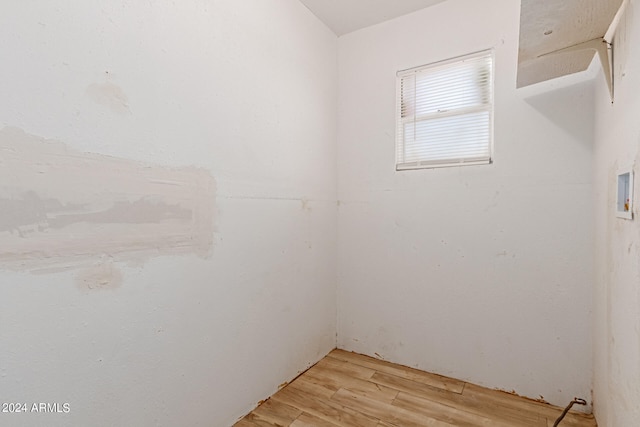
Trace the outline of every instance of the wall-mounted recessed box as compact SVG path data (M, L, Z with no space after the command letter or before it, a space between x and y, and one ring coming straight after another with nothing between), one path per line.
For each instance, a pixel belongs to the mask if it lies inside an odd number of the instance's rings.
M616 216L620 218L629 219L633 219L633 186L634 174L632 168L627 168L619 171L617 177L617 187L616 210Z

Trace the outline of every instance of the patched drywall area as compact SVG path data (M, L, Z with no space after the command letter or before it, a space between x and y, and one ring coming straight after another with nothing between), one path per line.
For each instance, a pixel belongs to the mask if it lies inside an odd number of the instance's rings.
M0 402L69 403L69 413L0 414L0 424L14 427L59 426L228 426L336 346L335 256L336 250L336 37L297 0L195 1L51 1L41 2L0 2L0 49L5 59L0 70L0 393Z
M640 425L640 316L640 210L635 206L633 220L618 218L615 213L617 189L617 174L624 168L633 167L636 174L634 197L638 201L638 173L640 165L640 102L638 95L640 84L640 3L632 0L621 20L614 41L616 55L614 64L616 87L614 104L610 102L606 86L601 78L596 89L595 153L596 227L596 271L594 319L594 410L600 427L622 427Z
M131 112L128 103L128 98L125 92L116 84L110 81L108 81L101 83L93 83L88 86L85 93L96 103L107 107L115 113L124 114Z
M6 127L0 132L0 268L44 272L65 269L75 269L94 264L99 257L114 261L140 263L153 256L193 253L204 258L211 253L213 241L213 219L215 182L208 171L192 167L172 168L151 165L120 158L77 152L56 141L48 141L15 128Z
M339 116L339 173L338 334L340 347L491 387L503 389L563 406L576 396L590 399L592 381L591 328L593 244L592 199L593 90L589 82L531 96L516 89L520 3L509 0L449 0L424 10L339 38L340 87ZM495 50L495 149L494 164L396 172L394 163L396 91L396 71L490 48Z

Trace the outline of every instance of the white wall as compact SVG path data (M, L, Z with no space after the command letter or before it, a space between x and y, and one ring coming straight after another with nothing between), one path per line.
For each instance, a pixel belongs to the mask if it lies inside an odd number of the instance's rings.
M75 269L37 275L0 265L0 402L70 403L70 414L0 414L0 424L16 426L57 425L112 425L227 426L335 346L336 148L337 69L335 36L296 0L155 1L3 2L0 8L0 50L4 59L0 72L0 125L21 129L32 139L55 139L73 151L97 153L168 168L197 166L217 181L214 211L214 242L209 257L167 255L142 262L117 258L113 266L123 278L117 289L90 289L78 287ZM8 192L7 183L0 183L0 191ZM52 192L60 184L50 179Z
M600 427L623 427L640 425L640 230L638 200L640 196L638 176L636 175L634 196L636 203L634 210L635 219L631 221L617 218L613 212L616 194L616 175L619 168L634 165L636 174L640 171L640 99L637 94L640 83L640 5L637 0L632 0L626 14L622 20L615 43L615 102L611 105L609 93L602 77L598 83L596 94L595 149L596 236L596 272L594 322L594 364L595 368L594 385L594 410Z
M591 367L592 212L591 166L592 162L593 92L589 83L525 98L525 93L515 91L518 42L519 2L508 0L450 0L433 7L341 37L339 43L338 196L340 202L338 224L338 347L482 384L508 390L563 406L576 395L590 399ZM496 75L495 96L495 161L494 165L394 172L394 147L395 75L396 71L488 48L495 48Z

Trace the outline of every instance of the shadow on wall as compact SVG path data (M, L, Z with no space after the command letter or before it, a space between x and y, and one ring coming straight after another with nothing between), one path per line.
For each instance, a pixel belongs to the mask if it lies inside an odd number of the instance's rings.
M564 129L569 134L589 147L593 146L593 128L594 124L591 117L585 117L583 105L589 105L593 106L593 81L587 81L525 98L526 102L560 128Z

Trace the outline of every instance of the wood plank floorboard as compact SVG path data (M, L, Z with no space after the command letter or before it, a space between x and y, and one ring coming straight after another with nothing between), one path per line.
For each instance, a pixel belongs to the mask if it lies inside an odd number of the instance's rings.
M551 427L563 409L484 387L398 365L366 356L341 350L334 350L317 364L304 373L234 425L240 427L272 426L279 427L469 427ZM558 427L597 427L593 416L570 412Z

